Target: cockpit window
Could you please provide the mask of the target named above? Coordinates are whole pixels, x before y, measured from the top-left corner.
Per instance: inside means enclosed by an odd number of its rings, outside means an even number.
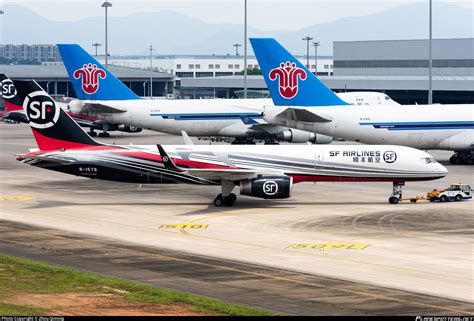
[[[421,159],[422,163],[427,164],[433,163],[437,163],[437,162],[434,158],[430,157],[426,157],[428,158],[423,158]]]
[[[391,98],[387,96],[385,96],[385,100],[388,100],[386,101],[391,100]]]

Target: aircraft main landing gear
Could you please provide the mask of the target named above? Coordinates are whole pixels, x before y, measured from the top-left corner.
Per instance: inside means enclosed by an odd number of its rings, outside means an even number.
[[[403,186],[406,184],[403,182],[393,182],[393,187],[392,194],[389,198],[389,203],[392,204],[398,204],[398,203],[402,197],[403,190]]]
[[[236,200],[237,200],[237,196],[235,194],[231,193],[235,185],[233,181],[224,180],[223,179],[221,183],[222,189],[222,193],[220,194],[214,199],[213,204],[217,207],[225,206],[229,207],[233,206]]]
[[[455,164],[457,165],[461,164],[466,165],[473,165],[474,163],[474,155],[472,152],[468,151],[466,152],[456,152],[455,154],[450,157],[449,161],[451,164]]]
[[[220,194],[214,199],[213,204],[217,207],[224,206],[222,205],[229,207],[233,206],[233,205],[237,199],[237,197],[233,192],[226,197],[222,196],[222,194]]]
[[[253,138],[235,138],[231,143],[231,145],[254,145],[256,144]]]
[[[110,127],[108,123],[103,123],[102,126],[102,132],[97,135],[100,137],[110,137],[110,133],[109,135],[108,131]]]

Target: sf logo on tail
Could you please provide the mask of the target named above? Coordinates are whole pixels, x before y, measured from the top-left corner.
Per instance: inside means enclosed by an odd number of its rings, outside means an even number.
[[[301,79],[302,81],[306,80],[307,76],[306,72],[302,68],[296,67],[296,63],[287,61],[286,63],[281,62],[280,67],[272,69],[269,73],[269,79],[274,82],[278,77],[279,87],[279,92],[282,97],[286,99],[290,99],[296,96],[298,92],[298,79]]]
[[[84,64],[83,67],[78,69],[74,71],[73,75],[75,79],[82,78],[82,89],[85,93],[89,94],[93,94],[97,92],[99,88],[99,79],[106,79],[106,72],[102,69],[98,68],[96,64],[88,63],[90,64]]]
[[[41,129],[45,129],[51,127],[56,124],[58,120],[60,115],[60,111],[53,100],[49,96],[45,95],[42,91],[37,91],[28,95],[25,99],[23,103],[23,108],[25,111],[29,121],[30,126],[34,128]]]
[[[16,93],[16,89],[13,83],[10,79],[6,79],[1,82],[0,81],[1,96],[5,99],[10,99],[16,96],[17,92]]]

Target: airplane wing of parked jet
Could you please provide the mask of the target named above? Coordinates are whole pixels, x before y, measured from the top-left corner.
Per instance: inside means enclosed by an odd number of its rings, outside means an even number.
[[[95,103],[88,102],[86,102],[82,104],[81,113],[93,112],[98,113],[123,113],[127,111],[127,110],[112,106],[103,103],[99,103],[93,102]],[[81,102],[76,102],[79,103]]]
[[[312,112],[308,110],[304,109],[300,109],[289,107],[282,112],[276,115],[275,117],[285,120],[292,120],[302,122],[309,122],[313,123],[322,122],[331,122],[333,117]]]

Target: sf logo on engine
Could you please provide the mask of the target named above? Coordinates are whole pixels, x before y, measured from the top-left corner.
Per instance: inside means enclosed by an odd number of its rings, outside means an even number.
[[[266,181],[263,185],[263,192],[267,195],[271,196],[276,194],[278,191],[278,184],[274,181]]]
[[[16,89],[13,83],[10,79],[5,79],[0,83],[1,85],[1,96],[5,99],[10,99],[16,96],[17,92],[16,93]]]
[[[395,152],[391,151],[386,151],[383,155],[383,157],[384,161],[388,163],[392,163],[396,161],[397,157],[397,154]]]
[[[41,91],[37,91],[28,95],[25,99],[23,105],[24,110],[25,110],[31,127],[39,129],[45,129],[53,126],[59,120],[60,111],[57,107],[52,99]]]

